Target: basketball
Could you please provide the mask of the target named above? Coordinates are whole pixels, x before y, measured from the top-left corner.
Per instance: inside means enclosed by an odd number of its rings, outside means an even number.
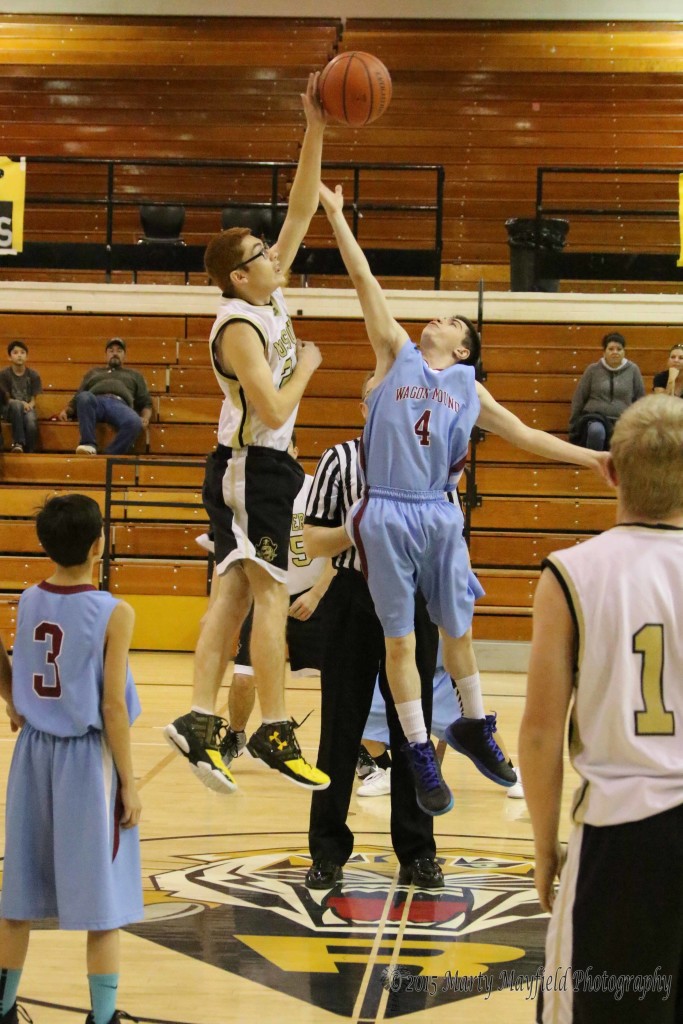
[[[340,54],[327,64],[319,78],[319,96],[321,104],[330,117],[345,124],[356,127],[371,123],[381,116],[388,107],[392,93],[391,77],[385,65],[374,55],[357,50]]]

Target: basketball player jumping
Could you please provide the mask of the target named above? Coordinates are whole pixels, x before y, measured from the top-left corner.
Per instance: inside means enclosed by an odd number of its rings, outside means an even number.
[[[207,787],[226,793],[237,787],[220,754],[227,752],[226,723],[214,714],[225,658],[225,645],[231,645],[253,601],[254,608],[251,653],[263,722],[248,742],[248,751],[294,783],[309,789],[326,788],[330,778],[304,760],[285,707],[285,627],[289,607],[286,580],[293,502],[303,483],[304,471],[287,451],[299,402],[322,357],[315,344],[297,342],[282,291],[290,267],[317,208],[325,116],[317,97],[318,74],[311,75],[303,99],[307,128],[281,234],[272,249],[245,228],[232,228],[211,239],[205,254],[205,268],[224,296],[209,338],[210,360],[224,397],[218,429],[218,446],[208,459],[202,495],[214,535],[216,566],[221,577],[218,595],[209,612],[196,649],[192,711],[165,727],[166,737]]]
[[[526,450],[551,458],[593,468],[604,475],[606,455],[577,447],[528,426],[498,404],[474,378],[474,367],[460,364],[478,357],[478,334],[466,318],[455,316],[433,320],[424,328],[418,349],[390,313],[385,297],[345,219],[341,186],[333,192],[322,184],[320,196],[360,302],[376,360],[373,389],[366,398],[369,410],[363,437],[363,461],[367,488],[361,503],[347,516],[347,530],[359,549],[376,610],[385,632],[387,677],[408,746],[420,804],[428,813],[441,814],[453,807],[453,797],[443,779],[425,727],[415,656],[413,624],[414,595],[418,586],[426,598],[429,612],[441,631],[445,669],[456,679],[464,715],[446,731],[447,742],[479,764],[495,746],[497,761],[504,759],[495,741],[495,715],[485,715],[475,662],[471,676],[463,678],[458,651],[471,626],[474,600],[461,509],[444,496],[465,464],[471,430],[475,423]]]

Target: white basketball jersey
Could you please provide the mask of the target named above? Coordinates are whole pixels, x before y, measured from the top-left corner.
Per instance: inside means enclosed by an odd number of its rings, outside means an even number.
[[[547,563],[562,584],[575,620],[578,636],[577,671],[570,732],[571,762],[585,781],[576,794],[573,807],[574,821],[598,826],[613,825],[642,819],[683,804],[683,644],[680,612],[682,600],[683,529],[638,525],[616,527],[573,548],[551,554]]]
[[[245,393],[236,377],[226,375],[219,366],[214,350],[214,343],[223,329],[231,322],[246,322],[253,326],[263,346],[264,354],[270,368],[274,385],[277,390],[289,379],[297,363],[295,335],[281,289],[276,289],[267,305],[255,306],[241,299],[229,298],[222,302],[210,334],[210,359],[218,382],[225,396],[221,410],[218,428],[218,443],[231,448],[243,448],[249,445],[257,445],[286,451],[290,441],[298,407],[281,427],[273,429],[263,423],[247,400]]]
[[[287,579],[287,589],[290,596],[309,590],[319,579],[324,569],[328,559],[324,557],[310,559],[306,554],[303,544],[303,530],[307,500],[314,479],[311,475],[306,475],[302,486],[294,502],[290,538],[290,546]]]

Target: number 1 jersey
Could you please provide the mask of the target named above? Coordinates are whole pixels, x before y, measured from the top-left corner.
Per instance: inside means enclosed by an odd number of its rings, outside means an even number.
[[[19,601],[13,660],[12,694],[16,709],[34,729],[61,737],[81,736],[92,730],[103,730],[101,709],[104,666],[104,640],[109,620],[118,600],[109,593],[90,586],[61,587],[44,582],[26,589]],[[126,684],[126,700],[130,722],[140,713],[140,705],[129,669]]]
[[[599,827],[640,820],[683,804],[683,649],[681,643],[680,607],[683,530],[663,525],[619,525],[570,549],[553,552],[543,564],[553,571],[565,594],[577,633],[575,690],[570,729],[570,758],[584,782],[574,798],[573,813],[574,821]]]

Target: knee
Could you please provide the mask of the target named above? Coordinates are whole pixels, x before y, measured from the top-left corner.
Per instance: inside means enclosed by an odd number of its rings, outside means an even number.
[[[76,394],[75,402],[77,413],[83,409],[88,407],[95,406],[97,400],[95,395],[88,391],[83,391]]]
[[[285,585],[273,582],[261,587],[253,593],[255,615],[265,615],[271,617],[273,622],[286,621],[289,605],[289,598]]]
[[[586,447],[595,450],[601,451],[605,449],[606,433],[604,425],[598,421],[591,421],[588,426],[586,436]]]
[[[389,638],[385,638],[386,656],[388,661],[396,662],[415,657],[415,635],[412,633],[401,637]]]

